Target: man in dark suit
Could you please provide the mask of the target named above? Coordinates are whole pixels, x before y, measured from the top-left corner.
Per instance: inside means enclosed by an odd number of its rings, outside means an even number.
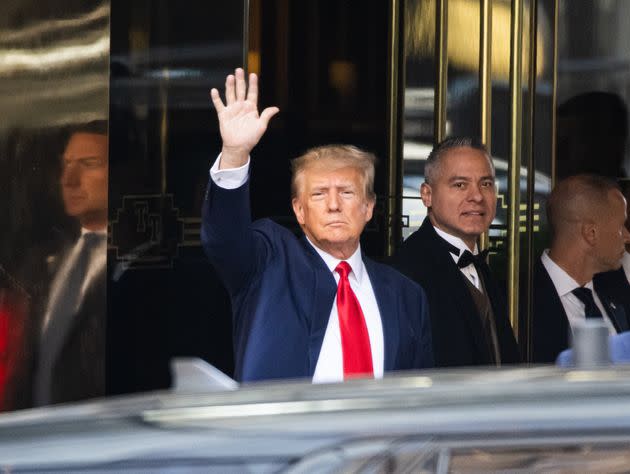
[[[69,135],[62,157],[61,192],[65,213],[76,220],[80,227],[80,234],[58,254],[50,257],[48,262],[55,268],[46,303],[42,309],[42,318],[36,321],[34,339],[35,353],[33,371],[33,403],[38,406],[71,401],[105,395],[105,328],[106,306],[106,246],[108,191],[108,146],[107,123],[98,121],[75,128]]]
[[[544,251],[534,270],[532,361],[551,363],[555,361],[559,353],[568,347],[570,329],[588,318],[603,318],[611,335],[629,330],[629,322],[622,304],[615,297],[613,288],[607,285],[606,278],[601,279],[595,274],[619,268],[625,251],[624,247],[630,240],[630,234],[624,225],[626,218],[626,202],[617,185],[606,178],[593,175],[578,175],[567,178],[556,185],[549,197],[547,204],[548,219],[552,230],[551,248]]]
[[[248,88],[241,68],[226,79],[226,105],[222,102],[216,89],[212,89],[212,98],[218,115],[223,145],[221,154],[212,168],[203,210],[202,241],[205,250],[228,290],[233,305],[235,350],[235,377],[243,381],[286,378],[309,377],[315,382],[333,382],[359,376],[381,377],[385,371],[432,367],[430,331],[425,298],[421,288],[392,269],[369,260],[360,253],[359,237],[366,223],[370,220],[375,200],[373,189],[374,156],[350,146],[332,146],[315,148],[293,162],[292,203],[294,212],[305,235],[297,239],[291,232],[267,219],[251,223],[248,184],[249,154],[263,134],[271,117],[279,110],[274,107],[264,109],[259,117],[257,109],[257,76],[251,73]]]
[[[506,312],[506,308],[499,289],[489,270],[483,255],[478,253],[477,242],[480,235],[487,231],[495,215],[497,201],[494,166],[485,147],[472,138],[448,138],[433,148],[425,164],[425,180],[420,190],[422,200],[429,212],[420,228],[403,243],[394,259],[395,267],[420,284],[427,291],[433,336],[433,344],[436,366],[500,365],[519,361],[518,349]]]

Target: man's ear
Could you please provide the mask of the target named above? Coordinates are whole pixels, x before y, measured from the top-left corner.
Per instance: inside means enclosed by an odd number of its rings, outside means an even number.
[[[596,245],[598,238],[598,228],[595,222],[589,221],[585,221],[580,224],[580,229],[582,237],[588,244],[588,245],[592,246]]]
[[[294,197],[292,200],[292,207],[297,220],[300,225],[304,225],[304,216],[303,207],[298,197]]]
[[[421,184],[420,191],[420,196],[422,201],[426,208],[430,208],[432,204],[432,191],[431,186],[427,183],[426,182]]]
[[[367,207],[366,212],[366,217],[365,221],[366,223],[370,221],[373,216],[373,211],[376,201],[375,199],[367,199],[366,206]]]

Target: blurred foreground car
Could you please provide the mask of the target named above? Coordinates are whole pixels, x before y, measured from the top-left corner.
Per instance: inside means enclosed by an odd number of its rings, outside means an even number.
[[[630,456],[630,366],[594,370],[567,370],[550,367],[484,370],[430,371],[395,375],[382,380],[358,380],[336,385],[313,385],[306,381],[249,384],[236,390],[208,393],[182,389],[0,415],[0,464],[4,472],[19,473],[359,473],[486,473],[577,472],[606,473],[629,472]]]

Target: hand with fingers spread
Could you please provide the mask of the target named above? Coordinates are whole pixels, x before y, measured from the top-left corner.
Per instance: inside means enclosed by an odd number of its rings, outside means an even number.
[[[246,82],[243,69],[237,68],[234,75],[228,75],[226,79],[225,94],[226,104],[222,102],[218,90],[214,88],[211,91],[211,97],[218,116],[223,145],[220,164],[220,169],[236,168],[244,165],[247,161],[251,151],[259,141],[266,130],[270,119],[280,110],[276,107],[267,107],[259,115],[257,106],[258,94],[258,77],[253,73],[249,75],[249,88]]]

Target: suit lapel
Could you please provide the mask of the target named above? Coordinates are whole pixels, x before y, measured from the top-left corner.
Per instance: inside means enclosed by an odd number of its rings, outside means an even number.
[[[623,300],[624,296],[628,294],[628,286],[623,267],[618,270],[594,275],[593,279],[595,290],[599,297],[617,332],[622,332],[630,330],[630,325],[628,319],[627,308],[624,309],[624,304]]]
[[[433,244],[426,251],[435,252],[433,257],[436,261],[435,269],[439,269],[435,276],[441,280],[445,288],[450,288],[450,294],[453,299],[453,304],[459,308],[459,311],[467,322],[476,348],[479,354],[484,354],[488,355],[488,351],[484,342],[484,336],[480,318],[469,290],[466,285],[464,277],[452,258],[449,249],[447,242],[442,239],[435,231],[427,216],[422,226],[428,239]]]
[[[309,362],[309,376],[313,376],[317,363],[330,316],[331,311],[337,288],[334,277],[322,259],[303,236],[300,241],[310,261],[311,267],[313,271],[314,284],[311,303],[312,311],[310,315],[309,348],[308,346]]]
[[[628,323],[627,316],[624,309],[621,305],[617,305],[604,296],[599,295],[602,302],[611,321],[616,329],[617,333],[628,331],[629,327]]]
[[[394,295],[396,294],[392,284],[378,269],[374,262],[369,259],[364,257],[363,259],[365,267],[368,273],[375,295],[380,315],[383,330],[384,350],[384,371],[391,371],[398,366],[397,359],[398,349],[400,345],[400,314],[398,310],[398,305]]]
[[[553,362],[558,354],[569,346],[569,321],[555,286],[540,258],[536,262],[534,268],[534,286],[532,316],[532,362]]]

